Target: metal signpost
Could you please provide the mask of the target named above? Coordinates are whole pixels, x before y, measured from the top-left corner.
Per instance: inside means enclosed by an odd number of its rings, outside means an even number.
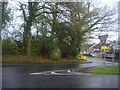
[[[105,56],[106,54],[105,49],[107,49],[107,46],[106,48],[105,43],[107,39],[108,35],[100,35],[102,36],[98,36],[98,37],[100,40],[102,44],[101,48],[102,50],[102,55],[104,58],[104,67],[105,65],[106,60]]]
[[[112,53],[113,55],[112,60],[112,66],[114,66],[115,58],[115,50],[116,48],[114,47],[118,47],[115,45],[117,45],[113,40],[113,43],[112,50],[113,48]],[[113,68],[114,70],[114,67]]]
[[[114,52],[115,54],[114,49],[113,47],[112,55],[113,53],[112,62],[112,66],[114,66],[115,56]],[[114,68],[115,67],[111,68],[114,69]]]

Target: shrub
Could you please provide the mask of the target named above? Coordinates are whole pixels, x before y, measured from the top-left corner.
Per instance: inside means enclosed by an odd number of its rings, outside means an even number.
[[[60,60],[61,56],[61,54],[60,49],[56,48],[57,49],[54,49],[50,56],[50,59],[55,61]]]
[[[15,44],[14,40],[12,40],[9,38],[5,39],[3,39],[2,42],[2,53],[5,54],[17,54],[17,51],[18,53],[16,42]]]

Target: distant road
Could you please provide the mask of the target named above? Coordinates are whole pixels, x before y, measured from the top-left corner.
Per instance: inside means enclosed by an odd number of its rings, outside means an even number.
[[[103,67],[104,65],[107,66],[112,66],[113,64],[111,61],[109,61],[105,60],[105,65],[104,63],[104,59],[100,58],[88,58],[87,62],[88,61],[93,63],[89,63],[81,64],[80,67]],[[119,63],[115,62],[114,61],[114,65],[119,65],[117,64]]]

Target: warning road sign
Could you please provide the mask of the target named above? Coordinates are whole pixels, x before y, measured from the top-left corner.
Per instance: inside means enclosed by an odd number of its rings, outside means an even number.
[[[102,36],[98,36],[98,37],[100,40],[102,44],[106,44],[105,43],[107,39],[108,35],[100,35]]]

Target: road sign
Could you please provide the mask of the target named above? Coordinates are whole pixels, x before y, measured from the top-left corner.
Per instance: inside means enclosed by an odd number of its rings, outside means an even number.
[[[102,44],[106,44],[105,43],[107,39],[108,35],[100,35],[102,36],[98,36],[98,37],[100,40]]]
[[[107,49],[107,46],[101,46],[101,49]]]

